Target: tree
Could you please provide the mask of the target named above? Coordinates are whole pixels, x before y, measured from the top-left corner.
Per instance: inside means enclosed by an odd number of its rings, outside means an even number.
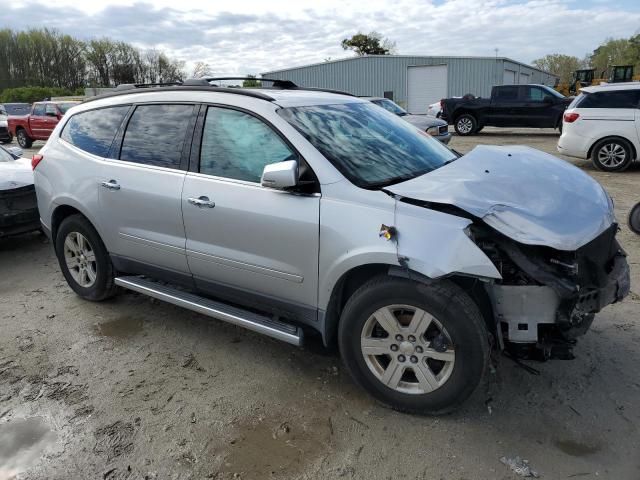
[[[568,84],[571,80],[573,71],[584,68],[585,62],[574,56],[561,54],[555,53],[557,54],[549,54],[532,62],[536,67],[559,76],[561,84]]]
[[[594,50],[590,57],[591,64],[596,70],[596,75],[606,77],[609,73],[608,68],[613,65],[634,65],[636,69],[640,68],[640,35],[636,35],[628,39],[608,39],[604,43]]]
[[[261,83],[260,81],[256,79],[256,76],[251,74],[246,75],[247,79],[243,81],[242,86],[246,88],[250,88],[252,87],[254,88],[261,87]]]
[[[341,45],[344,50],[354,50],[356,54],[360,56],[367,55],[388,55],[395,52],[395,42],[392,42],[388,39],[383,39],[380,33],[373,31],[368,34],[364,34],[359,32],[350,38],[346,38],[342,40]]]
[[[211,76],[214,74],[209,64],[205,62],[199,61],[194,66],[191,77],[194,78],[199,78]]]

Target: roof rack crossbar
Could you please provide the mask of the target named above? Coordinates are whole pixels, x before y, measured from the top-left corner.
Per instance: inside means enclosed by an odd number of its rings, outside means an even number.
[[[250,77],[201,77],[203,78],[193,80],[205,80],[208,82],[235,80],[248,80],[264,82],[272,82],[272,88],[290,90],[296,90],[315,91],[353,96],[353,94],[339,90],[314,87],[305,87],[295,84],[292,80],[281,79]]]

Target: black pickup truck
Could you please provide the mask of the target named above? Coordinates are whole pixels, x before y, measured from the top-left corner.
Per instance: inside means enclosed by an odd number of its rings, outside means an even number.
[[[455,127],[457,133],[464,136],[472,135],[478,132],[485,126],[508,127],[561,128],[563,112],[573,99],[564,96],[546,85],[528,84],[530,85],[513,85],[493,86],[490,99],[477,98],[470,96],[459,98],[451,98],[442,100],[442,118]]]

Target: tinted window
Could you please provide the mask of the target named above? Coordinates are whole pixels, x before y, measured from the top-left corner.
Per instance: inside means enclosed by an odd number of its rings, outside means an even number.
[[[53,104],[46,104],[45,107],[45,111],[46,115],[51,116],[56,116],[58,112],[57,111],[56,106]]]
[[[214,107],[209,107],[207,112],[202,141],[200,165],[200,172],[207,174],[223,177],[254,182],[260,182],[264,167],[269,164],[292,159],[296,156],[282,139],[267,125],[259,119],[239,111]]]
[[[356,185],[366,188],[378,188],[422,175],[436,169],[457,158],[455,154],[441,143],[395,115],[367,102],[299,107],[279,109],[278,113],[302,133],[301,134],[351,181]]]
[[[66,124],[62,132],[61,137],[66,141],[83,150],[95,155],[106,157],[115,136],[130,106],[120,106],[83,112],[72,116]]]
[[[137,163],[172,168],[179,168],[182,150],[189,122],[194,109],[193,105],[143,105],[137,107],[130,119],[125,134],[119,159]]]
[[[577,106],[580,108],[638,108],[640,103],[640,89],[635,90],[623,90],[603,92],[598,92],[585,94],[583,98]]]
[[[505,87],[499,87],[494,90],[494,98],[501,100],[516,100],[518,97],[518,86],[507,86]]]
[[[78,104],[79,103],[66,102],[65,103],[61,103],[57,104],[57,106],[60,111],[63,115],[72,107]]]
[[[39,104],[34,106],[33,115],[36,116],[44,116],[45,114],[45,108],[44,104]]]

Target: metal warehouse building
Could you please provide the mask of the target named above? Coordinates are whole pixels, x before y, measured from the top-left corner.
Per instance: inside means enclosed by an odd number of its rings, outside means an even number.
[[[462,57],[383,55],[366,55],[292,68],[261,73],[263,77],[277,79],[288,79],[301,86],[327,88],[346,91],[359,96],[383,96],[391,99],[403,106],[411,113],[419,114],[426,113],[428,105],[447,97],[460,96],[470,93],[477,96],[488,97],[493,85],[535,83],[553,86],[559,77],[536,68],[507,58],[495,57]]]

